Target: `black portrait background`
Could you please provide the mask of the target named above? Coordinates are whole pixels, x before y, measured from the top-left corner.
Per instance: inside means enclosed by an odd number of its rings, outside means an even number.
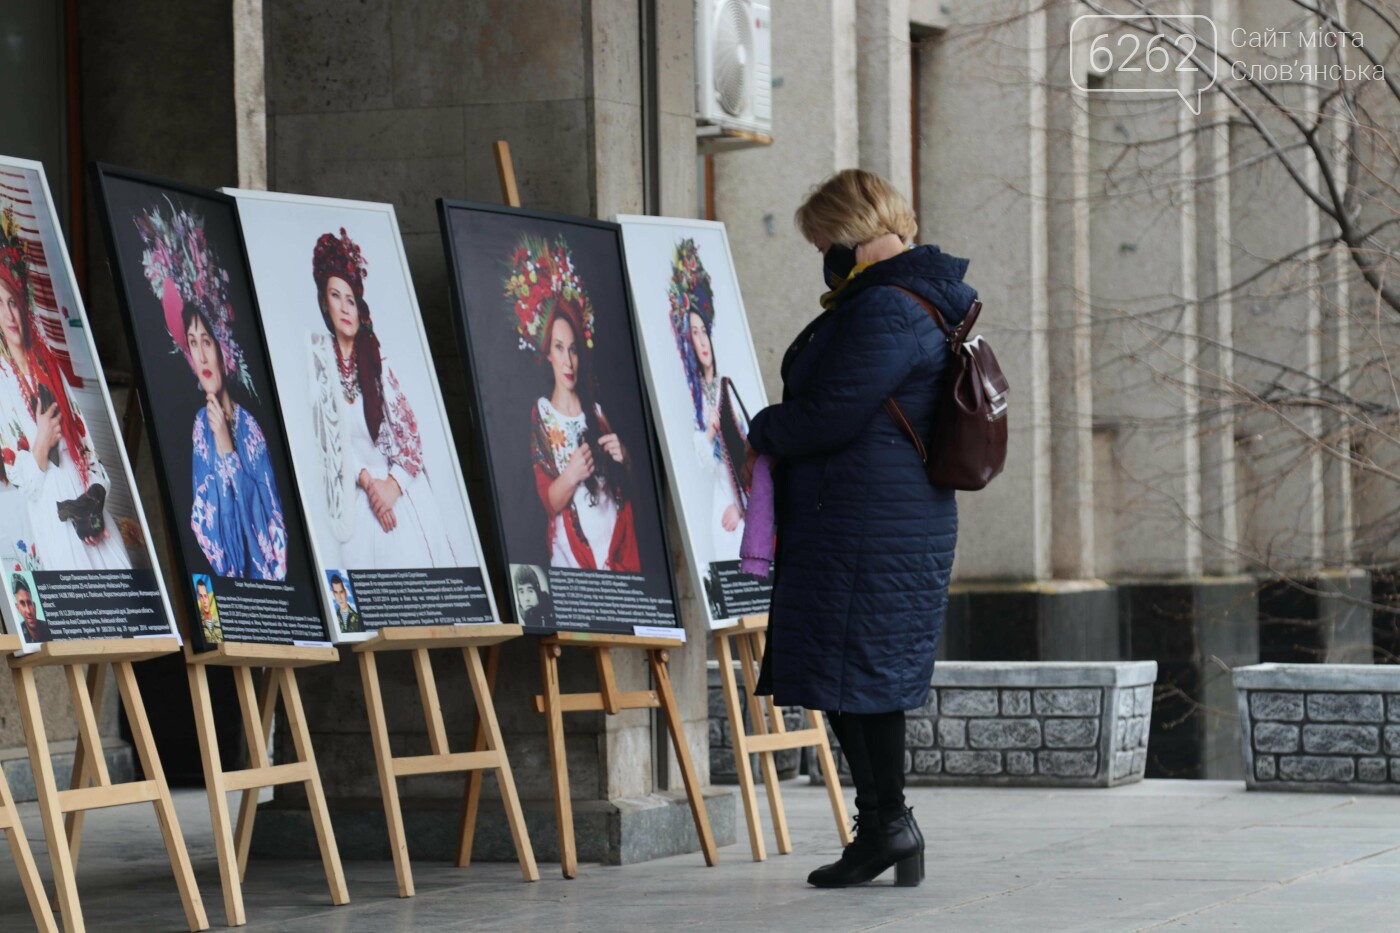
[[[258,330],[252,287],[233,200],[221,194],[99,166],[94,169],[102,194],[100,205],[108,236],[109,256],[142,388],[143,415],[156,453],[156,467],[169,524],[179,543],[180,580],[171,595],[182,594],[193,618],[198,618],[191,580],[193,574],[209,574],[215,583],[225,642],[289,643],[328,640],[315,577],[267,360]],[[240,613],[227,606],[236,582],[215,573],[195,538],[189,522],[192,505],[192,435],[196,417],[206,405],[194,373],[168,333],[161,304],[146,281],[142,263],[143,246],[134,219],[157,205],[168,214],[171,206],[190,210],[203,218],[206,239],[229,275],[228,296],[234,309],[233,330],[258,394],[255,399],[231,376],[226,381],[233,399],[251,414],[264,433],[286,525],[288,569],[283,593],[259,581],[237,595],[265,604],[261,609]],[[206,649],[197,626],[192,627],[197,649]]]
[[[520,347],[511,300],[503,293],[511,255],[523,234],[545,237],[552,244],[561,233],[570,247],[574,265],[594,309],[594,344],[588,362],[597,384],[597,400],[633,460],[628,495],[631,500],[645,592],[652,602],[650,625],[675,626],[674,585],[658,497],[657,469],[633,332],[617,225],[461,202],[439,202],[449,256],[457,271],[453,281],[459,312],[455,317],[473,385],[474,414],[485,437],[494,510],[477,508],[478,517],[494,513],[507,564],[549,566],[548,519],[536,489],[531,454],[531,412],[539,398],[551,392],[552,378],[548,365]],[[631,631],[631,627],[586,621],[567,626],[563,611],[570,582],[550,575],[562,627]]]

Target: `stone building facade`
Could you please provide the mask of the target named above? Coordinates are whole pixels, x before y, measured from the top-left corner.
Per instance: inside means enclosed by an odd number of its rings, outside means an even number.
[[[773,145],[703,157],[696,143],[694,0],[241,0],[196,4],[48,0],[48,20],[11,24],[48,55],[4,63],[65,107],[63,126],[26,125],[12,152],[51,160],[102,355],[123,403],[130,365],[81,166],[93,158],[199,183],[389,201],[395,205],[457,439],[470,437],[433,200],[440,196],[499,201],[490,142],[509,139],[526,206],[606,218],[618,213],[713,214],[727,224],[760,362],[773,398],[785,345],[818,308],[820,257],[792,229],[791,214],[813,182],[856,164],[887,176],[916,203],[923,241],[968,258],[986,308],[978,329],[992,340],[1013,385],[1012,459],[989,492],[965,496],[945,657],[990,660],[1158,660],[1158,703],[1178,703],[1185,716],[1154,714],[1147,773],[1241,777],[1227,667],[1260,660],[1257,576],[1284,573],[1316,581],[1391,557],[1359,531],[1358,515],[1393,508],[1394,488],[1353,481],[1353,471],[1261,410],[1243,410],[1204,383],[1266,377],[1260,357],[1322,380],[1346,372],[1356,332],[1335,310],[1368,300],[1344,262],[1306,288],[1292,287],[1289,269],[1264,267],[1330,232],[1329,221],[1256,152],[1221,94],[1206,95],[1206,112],[1085,92],[1113,79],[1072,73],[1067,37],[1081,4],[1024,0],[773,0]],[[571,718],[567,738],[576,794],[609,820],[625,799],[668,813],[680,782],[665,763],[664,734],[647,712]],[[307,671],[304,690],[330,793],[348,801],[377,793],[354,665]],[[523,641],[506,649],[498,703],[522,794],[543,814],[548,798],[543,724],[526,703],[537,682],[533,645]],[[675,678],[697,763],[708,763],[704,633],[676,554],[690,648],[677,652]],[[408,748],[427,745],[407,664],[384,664],[393,735]],[[1288,22],[1297,9],[1282,0],[1199,0],[1220,31]],[[458,781],[415,777],[402,788],[434,812],[456,808]],[[456,742],[471,734],[466,689],[447,693]],[[1153,750],[1174,745],[1160,724],[1188,720],[1194,737],[1154,764]],[[1305,612],[1323,623],[1343,604],[1323,585]],[[147,690],[168,690],[175,721],[184,677],[171,670]],[[156,504],[148,450],[136,453],[147,503]],[[576,663],[564,671],[566,689],[590,683],[592,666]],[[480,457],[459,443],[470,484],[480,493]],[[645,684],[641,660],[618,670],[625,689]],[[19,737],[0,735],[15,768],[23,768]]]

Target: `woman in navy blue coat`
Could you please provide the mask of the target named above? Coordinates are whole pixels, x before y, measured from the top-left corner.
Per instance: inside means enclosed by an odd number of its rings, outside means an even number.
[[[968,263],[930,246],[908,247],[918,229],[911,208],[888,182],[862,170],[845,170],[817,187],[796,214],[802,234],[822,252],[827,285],[823,312],[801,331],[783,357],[783,400],[753,417],[748,440],[754,452],[774,457],[777,542],[768,646],[758,692],[771,693],[777,703],[827,711],[856,784],[856,839],[838,862],[813,871],[808,881],[821,887],[863,883],[897,864],[897,884],[917,884],[922,877],[923,839],[904,800],[904,713],[926,701],[944,619],[957,530],[954,492],[930,485],[915,447],[881,408],[885,397],[893,397],[922,436],[928,437],[943,374],[950,362],[945,338],[925,309],[904,288],[935,305],[952,327],[962,320],[977,292],[962,280]]]

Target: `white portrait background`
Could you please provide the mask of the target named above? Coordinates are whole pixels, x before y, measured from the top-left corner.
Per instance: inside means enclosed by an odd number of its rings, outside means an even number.
[[[341,227],[359,247],[367,266],[363,290],[387,369],[392,368],[415,415],[423,446],[424,465],[437,511],[459,567],[481,567],[481,551],[471,510],[447,423],[392,205],[230,189],[225,191],[236,197],[280,405],[319,570],[342,568],[347,565],[327,513],[320,448],[314,435],[308,357],[311,334],[328,334],[319,306],[312,262],[315,244],[323,233],[339,236]],[[387,561],[381,567],[352,569],[409,569],[406,564]]]
[[[42,256],[30,255],[31,275],[46,274],[52,287],[52,301],[38,300],[33,313],[55,355],[67,354],[78,384],[69,383],[70,396],[85,420],[91,445],[110,477],[106,506],[120,527],[108,529],[111,535],[121,535],[133,544],[127,548],[134,569],[157,567],[147,522],[132,480],[132,472],[116,428],[117,419],[100,365],[42,164],[28,160],[0,157],[0,210],[10,209],[24,236],[42,247]],[[33,541],[23,492],[7,485],[0,487],[0,566],[5,570],[32,567],[19,545]],[[8,597],[0,602],[8,632],[19,632],[12,605],[13,595],[6,586]],[[155,581],[172,635],[177,634],[163,580],[156,572]],[[49,571],[74,569],[50,564],[35,568]]]
[[[616,218],[622,227],[627,269],[634,301],[645,373],[666,463],[670,494],[680,516],[694,588],[713,628],[735,623],[739,617],[715,618],[711,602],[705,598],[705,579],[711,562],[738,560],[738,553],[717,553],[713,523],[714,479],[703,471],[694,449],[695,407],[671,323],[669,294],[677,245],[686,239],[694,240],[699,260],[710,277],[715,307],[711,338],[717,375],[731,379],[751,417],[768,404],[723,223],[689,219],[623,215]]]

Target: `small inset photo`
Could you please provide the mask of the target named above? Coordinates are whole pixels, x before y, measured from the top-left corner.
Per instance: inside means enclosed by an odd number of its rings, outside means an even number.
[[[194,574],[192,577],[196,600],[197,617],[201,626],[205,643],[211,645],[221,643],[223,639],[221,622],[211,576],[207,574]]]
[[[518,617],[522,625],[528,627],[553,627],[556,623],[546,570],[538,565],[512,564],[512,590]]]
[[[365,629],[361,616],[358,611],[347,571],[339,570],[327,570],[326,575],[334,610],[336,621],[342,634],[364,633]]]
[[[13,571],[10,578],[9,589],[13,608],[20,627],[19,633],[26,643],[46,642],[52,639],[52,634],[46,620],[38,595],[38,590],[30,571]]]

